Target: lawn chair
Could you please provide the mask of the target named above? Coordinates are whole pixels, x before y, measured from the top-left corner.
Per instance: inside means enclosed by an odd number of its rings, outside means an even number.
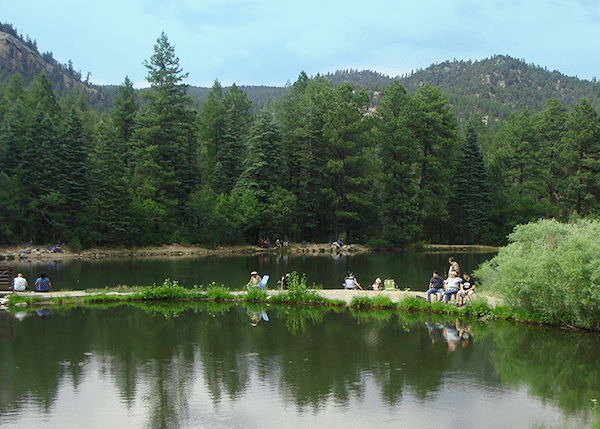
[[[396,288],[396,284],[394,280],[392,279],[385,279],[384,282],[384,289],[387,291],[394,291]]]
[[[256,288],[265,289],[266,287],[266,285],[269,279],[269,275],[267,274],[265,274],[261,279],[260,283],[258,285],[254,286],[247,285],[247,289],[250,291],[252,288]]]

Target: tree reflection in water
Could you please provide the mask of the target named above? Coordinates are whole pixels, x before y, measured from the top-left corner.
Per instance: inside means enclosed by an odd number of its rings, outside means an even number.
[[[428,408],[438,406],[435,398],[448,389],[448,380],[473,380],[473,389],[489,388],[486,393],[497,391],[505,396],[505,385],[518,387],[526,384],[532,397],[560,406],[565,415],[587,412],[590,399],[600,397],[600,342],[597,336],[499,323],[490,324],[387,310],[379,312],[304,306],[266,306],[262,304],[211,303],[163,303],[134,308],[124,305],[101,308],[55,309],[45,318],[2,315],[3,336],[0,346],[1,378],[0,424],[8,423],[1,416],[53,415],[58,403],[62,403],[66,384],[80,391],[95,378],[113,384],[119,401],[126,404],[125,416],[144,415],[144,427],[183,427],[197,416],[199,407],[206,413],[217,413],[225,403],[244,404],[256,395],[269,395],[263,401],[281,411],[289,403],[301,415],[309,410],[312,416],[328,415],[330,403],[347,413],[350,422],[357,404],[367,405],[370,413],[390,412],[407,406],[409,396]],[[261,323],[252,323],[254,315],[260,315]],[[30,406],[25,406],[29,398],[36,398]],[[547,409],[540,409],[539,414],[547,415]],[[491,397],[489,406],[499,399]]]

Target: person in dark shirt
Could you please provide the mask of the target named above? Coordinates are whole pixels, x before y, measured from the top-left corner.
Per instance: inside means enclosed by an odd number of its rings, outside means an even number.
[[[40,276],[35,282],[35,291],[38,292],[51,292],[52,288],[52,285],[49,278],[47,277],[45,273],[41,272]]]
[[[431,280],[430,278],[429,288],[427,292],[427,298],[428,302],[431,302],[431,294],[435,294],[440,293],[440,301],[444,291],[443,286],[443,278],[438,275],[440,274],[436,271],[434,271]]]

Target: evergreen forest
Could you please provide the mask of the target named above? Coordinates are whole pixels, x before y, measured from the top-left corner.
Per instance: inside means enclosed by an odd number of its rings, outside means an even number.
[[[600,211],[600,121],[594,100],[582,99],[566,104],[555,98],[545,99],[539,109],[516,108],[498,115],[492,123],[476,108],[467,115],[457,115],[451,102],[433,80],[411,87],[394,78],[376,92],[319,75],[310,77],[303,72],[272,101],[255,106],[246,92],[235,84],[225,89],[216,79],[202,103],[195,102],[173,47],[164,33],[157,40],[153,54],[145,63],[148,87],[138,91],[127,77],[114,89],[108,108],[98,108],[89,93],[76,86],[58,95],[44,71],[28,82],[20,73],[14,73],[0,90],[0,242],[7,244],[64,242],[77,249],[92,246],[142,246],[175,243],[208,245],[251,244],[288,236],[291,241],[325,242],[339,239],[381,247],[402,248],[421,243],[479,244],[503,245],[515,226],[540,219],[597,218]]]

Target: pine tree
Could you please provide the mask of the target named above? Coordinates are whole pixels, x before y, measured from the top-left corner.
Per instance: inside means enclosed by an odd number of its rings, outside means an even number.
[[[334,92],[333,105],[327,114],[324,126],[324,139],[326,143],[327,159],[323,172],[326,180],[322,182],[320,190],[329,213],[331,239],[339,239],[342,231],[347,241],[363,238],[369,224],[368,219],[373,219],[374,211],[372,184],[367,173],[370,163],[367,148],[367,131],[369,123],[363,119],[369,101],[364,90],[355,95],[350,84],[341,84]]]
[[[58,177],[60,181],[59,186],[64,202],[62,209],[64,213],[63,217],[65,224],[69,226],[65,231],[65,240],[76,240],[80,244],[88,241],[90,235],[89,224],[90,180],[88,158],[88,146],[84,140],[81,119],[73,107],[64,123],[61,135],[60,169]]]
[[[564,136],[566,132],[566,124],[568,117],[568,111],[559,101],[553,98],[547,101],[546,108],[536,115],[534,125],[540,135],[540,143],[545,149],[547,156],[546,162],[549,168],[550,175],[547,184],[547,198],[549,202],[554,205],[558,205],[559,192],[558,188],[561,178],[564,174],[564,166],[560,156],[563,151]]]
[[[137,98],[131,81],[126,77],[122,85],[118,87],[117,92],[110,115],[113,125],[116,130],[115,137],[119,143],[115,148],[124,161],[126,166],[131,169],[134,155],[132,144],[132,139],[135,131],[136,115],[138,111]]]
[[[201,157],[201,171],[202,185],[207,186],[219,193],[226,191],[225,183],[221,177],[217,179],[214,174],[216,165],[218,162],[218,153],[220,152],[225,140],[225,115],[223,103],[223,89],[216,79],[203,106],[200,116],[199,134]],[[219,163],[218,172],[225,177],[225,172],[221,169],[224,167]]]
[[[119,153],[119,130],[105,125],[100,128],[100,135],[93,149],[91,160],[91,221],[96,242],[107,244],[128,244],[133,234],[131,222],[131,206],[132,200],[130,191],[127,184],[126,166]]]
[[[593,107],[587,100],[583,99],[573,110],[566,124],[567,131],[565,136],[564,149],[561,157],[564,167],[565,174],[561,182],[561,204],[566,204],[570,211],[580,216],[587,216],[597,213],[600,206],[600,117]]]
[[[285,161],[283,156],[282,143],[278,129],[274,123],[272,115],[268,112],[261,112],[250,131],[246,151],[247,155],[244,161],[244,170],[235,187],[237,191],[241,192],[249,190],[254,192],[261,203],[266,203],[270,194],[278,187],[282,185],[285,177]]]
[[[383,237],[387,243],[397,246],[405,246],[413,241],[415,237],[419,236],[417,199],[418,185],[416,172],[417,150],[417,143],[412,137],[408,125],[409,107],[410,99],[405,90],[398,82],[394,81],[385,91],[385,97],[377,109],[377,116],[373,132],[375,140],[379,147],[379,152],[381,192],[381,208],[380,212],[383,229]]]
[[[454,233],[455,243],[464,244],[475,244],[479,243],[487,224],[490,201],[489,187],[487,181],[487,174],[482,153],[479,146],[477,132],[473,124],[468,124],[465,131],[465,138],[458,157],[454,185],[454,189],[450,204],[450,211]]]
[[[456,119],[439,89],[427,84],[420,88],[411,101],[411,110],[409,127],[412,131],[412,137],[419,144],[418,159],[419,188],[418,197],[419,223],[423,228],[424,238],[436,241],[451,239],[444,236],[445,227],[448,219],[448,205],[452,187],[452,173],[454,172],[458,145]]]
[[[216,160],[222,164],[226,176],[225,183],[222,184],[222,190],[226,192],[230,192],[243,170],[243,163],[245,156],[245,142],[251,122],[251,103],[244,92],[234,84],[228,90],[223,100],[222,104],[224,116],[224,125],[223,144],[217,149]]]
[[[58,240],[64,231],[64,224],[62,216],[62,207],[64,203],[64,199],[60,192],[60,142],[58,138],[59,133],[52,118],[43,109],[44,105],[40,104],[36,109],[26,135],[22,163],[19,169],[18,181],[24,184],[24,191],[22,195],[22,206],[26,208],[23,220],[24,224],[23,235],[28,241],[39,242]]]
[[[187,93],[187,85],[180,82],[188,76],[179,68],[179,60],[174,53],[174,47],[170,45],[166,35],[162,33],[155,46],[150,62],[143,62],[148,71],[147,79],[151,87],[141,93],[148,101],[138,119],[134,138],[136,146],[136,156],[133,182],[136,194],[141,198],[139,208],[147,208],[152,211],[155,224],[154,230],[163,232],[175,229],[164,226],[183,221],[184,203],[196,185],[198,176],[195,114],[190,108],[191,100]],[[160,237],[159,241],[168,241],[169,237]],[[157,213],[164,217],[160,219],[156,218]]]

